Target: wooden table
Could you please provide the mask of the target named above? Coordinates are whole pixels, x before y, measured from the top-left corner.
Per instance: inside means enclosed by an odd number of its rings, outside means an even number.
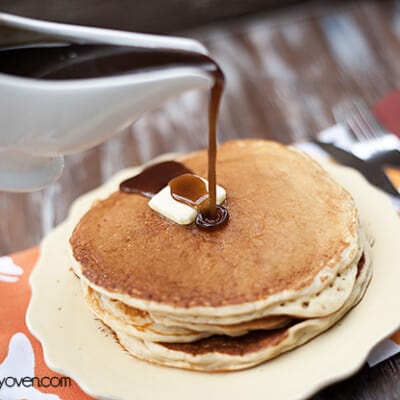
[[[293,7],[287,10],[212,26],[183,33],[203,41],[224,70],[227,78],[227,88],[223,103],[219,127],[220,142],[235,138],[251,137],[270,138],[287,143],[312,137],[320,130],[329,126],[334,122],[331,110],[333,105],[351,96],[363,96],[370,105],[400,83],[400,3],[396,1],[358,1],[328,5],[321,2]],[[0,255],[38,244],[41,238],[55,225],[64,219],[73,200],[84,192],[96,187],[121,168],[142,163],[161,153],[173,151],[189,151],[205,147],[207,143],[206,124],[206,98],[204,93],[188,93],[166,104],[163,108],[150,112],[134,125],[102,145],[89,151],[67,157],[62,179],[47,190],[30,194],[12,194],[0,193]],[[318,394],[314,399],[400,399],[400,355],[373,368],[364,367],[357,375],[344,382],[334,385]],[[372,316],[379,324],[379,316]]]

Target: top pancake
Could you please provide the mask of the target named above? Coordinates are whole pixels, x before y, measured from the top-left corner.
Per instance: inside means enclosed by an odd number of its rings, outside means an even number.
[[[227,142],[219,148],[217,164],[217,182],[227,190],[226,206],[230,214],[229,223],[222,229],[215,232],[201,231],[193,225],[181,226],[167,220],[147,206],[148,199],[140,195],[117,192],[94,205],[83,217],[74,230],[70,240],[73,255],[81,267],[80,273],[89,283],[110,295],[154,305],[164,305],[177,309],[214,309],[264,301],[286,291],[298,292],[314,284],[313,292],[324,286],[324,278],[314,280],[324,271],[348,265],[355,254],[344,256],[348,250],[357,245],[357,216],[351,196],[330,178],[326,172],[309,157],[298,151],[273,142],[257,140]],[[207,177],[207,152],[202,150],[179,160],[195,173]]]

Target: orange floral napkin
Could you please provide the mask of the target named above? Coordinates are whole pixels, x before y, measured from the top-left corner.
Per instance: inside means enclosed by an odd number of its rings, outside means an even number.
[[[29,276],[38,258],[40,248],[33,248],[10,256],[0,257],[0,400],[74,400],[93,399],[82,391],[76,383],[69,378],[61,376],[48,368],[44,362],[42,346],[30,333],[26,325],[25,317],[31,294],[29,282]]]

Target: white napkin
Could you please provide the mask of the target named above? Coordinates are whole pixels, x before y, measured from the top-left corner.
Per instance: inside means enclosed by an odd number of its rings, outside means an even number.
[[[350,150],[351,137],[347,129],[342,124],[337,124],[320,132],[318,135],[318,140],[330,142],[346,150]],[[367,360],[370,367],[375,365],[400,352],[400,346],[389,338],[384,340],[375,347],[370,354]],[[300,143],[296,143],[295,146],[312,156],[323,158],[329,158],[328,154],[316,145],[310,142],[302,142]],[[396,211],[400,210],[400,200],[391,196],[389,196]]]

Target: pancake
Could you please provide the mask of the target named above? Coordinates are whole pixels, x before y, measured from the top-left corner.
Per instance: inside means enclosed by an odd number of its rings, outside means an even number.
[[[82,279],[82,286],[86,301],[90,309],[103,321],[114,330],[137,336],[142,339],[163,342],[190,342],[216,334],[223,334],[231,336],[242,335],[253,330],[270,330],[280,328],[289,324],[293,318],[285,315],[272,315],[261,318],[256,318],[256,314],[252,320],[236,324],[228,324],[223,319],[221,325],[215,324],[194,323],[170,319],[159,320],[149,313],[129,306],[117,300],[109,298],[90,287]],[[335,279],[333,283],[321,293],[310,300],[310,304],[306,303],[303,307],[308,306],[314,301],[323,306],[323,299],[335,295],[335,293],[343,291],[342,282],[350,278],[354,281],[358,266],[354,265]],[[281,308],[278,304],[277,311]]]
[[[276,316],[268,317],[234,325],[195,325],[189,326],[167,325],[161,324],[156,322],[149,313],[127,306],[119,301],[108,298],[95,291],[82,281],[82,287],[86,302],[88,306],[95,315],[113,330],[135,336],[143,340],[163,342],[192,342],[216,334],[223,334],[231,336],[237,336],[245,334],[255,329],[270,330],[280,328],[289,324],[293,319],[285,316]]]
[[[175,324],[169,323],[167,325],[154,320],[153,315],[147,312],[130,307],[117,300],[109,298],[97,292],[82,281],[82,286],[86,302],[93,313],[107,325],[115,331],[134,336],[145,341],[180,343],[192,342],[215,334],[233,336],[239,336],[255,330],[275,330],[289,325],[293,320],[293,318],[281,315],[267,317],[256,319],[246,322],[232,325],[190,324],[183,324],[182,322]],[[346,278],[346,274],[341,274],[327,290],[334,292],[341,291],[341,282]],[[359,267],[356,266],[356,273]]]
[[[218,182],[228,192],[224,206],[229,211],[230,219],[223,228],[212,232],[199,230],[194,224],[185,226],[175,224],[151,209],[145,196],[118,191],[95,203],[73,230],[69,248],[73,270],[80,279],[86,304],[97,317],[112,329],[121,345],[135,357],[158,364],[201,371],[230,371],[251,367],[301,345],[332,326],[361,300],[371,277],[371,242],[358,219],[358,213],[351,196],[342,188],[312,159],[298,150],[269,141],[246,140],[226,143],[220,147],[217,160]],[[207,155],[205,150],[176,159],[197,175],[204,177],[207,171]]]
[[[230,214],[230,220],[225,228],[212,233],[202,231],[193,226],[183,227],[170,222],[149,208],[145,197],[118,192],[94,205],[83,217],[74,230],[70,240],[74,271],[95,291],[137,309],[151,313],[155,319],[178,321],[207,324],[233,324],[277,314],[276,307],[280,308],[279,315],[291,315],[310,318],[328,315],[340,309],[347,300],[354,285],[354,269],[363,249],[359,239],[359,226],[356,208],[350,195],[343,189],[313,160],[297,150],[272,142],[257,140],[227,142],[220,147],[217,161],[218,183],[227,190],[226,206]],[[206,176],[207,164],[206,152],[202,151],[180,159],[184,165],[200,176]],[[342,272],[350,278],[343,281],[343,290],[324,297],[323,307],[304,307],[305,303],[314,304],[313,297],[324,294]]]
[[[218,324],[223,325],[248,323],[257,318],[270,318],[274,316],[289,316],[293,317],[304,318],[327,315],[339,309],[351,293],[355,281],[357,270],[357,264],[362,254],[363,247],[360,247],[360,251],[350,265],[342,270],[339,270],[333,280],[327,281],[325,285],[320,287],[319,291],[313,294],[307,294],[278,301],[264,308],[258,309],[246,314],[225,315],[216,317],[170,315],[171,314],[151,312],[154,320],[165,325],[185,326],[199,327],[203,324]]]
[[[238,337],[214,336],[191,343],[163,343],[147,342],[116,331],[117,339],[128,352],[137,358],[161,365],[176,367],[199,371],[212,372],[231,371],[249,368],[271,359],[283,353],[302,345],[331,327],[362,299],[372,276],[370,250],[367,245],[363,261],[359,266],[357,278],[353,291],[341,309],[330,315],[325,317],[302,320],[293,323],[287,327],[271,331],[257,330]]]

